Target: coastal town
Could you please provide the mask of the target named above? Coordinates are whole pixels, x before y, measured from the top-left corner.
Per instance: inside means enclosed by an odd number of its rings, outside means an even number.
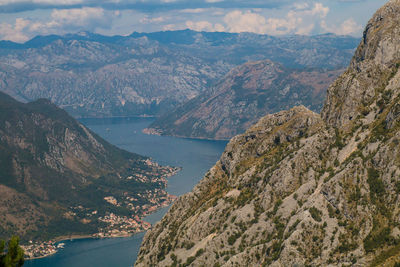
[[[72,220],[77,219],[83,223],[89,223],[95,221],[100,225],[97,232],[89,235],[81,236],[68,236],[43,242],[30,240],[28,244],[21,246],[24,250],[26,259],[32,259],[46,257],[54,254],[65,246],[62,240],[81,238],[106,238],[127,237],[140,232],[146,231],[151,228],[151,224],[143,220],[143,218],[161,208],[170,206],[169,205],[178,198],[173,195],[168,194],[165,189],[157,188],[133,195],[126,192],[123,197],[119,197],[111,195],[104,197],[104,206],[109,205],[129,209],[131,215],[127,216],[118,215],[112,212],[105,212],[103,215],[99,210],[84,207],[80,205],[72,207],[63,216]],[[161,166],[157,163],[148,159],[144,162],[150,167],[149,171],[142,173],[135,173],[130,175],[125,178],[127,180],[136,180],[155,183],[158,182],[162,184],[162,188],[165,188],[167,184],[167,178],[176,174],[181,168],[166,166]],[[145,202],[147,204],[137,204]],[[157,171],[151,171],[152,169]]]

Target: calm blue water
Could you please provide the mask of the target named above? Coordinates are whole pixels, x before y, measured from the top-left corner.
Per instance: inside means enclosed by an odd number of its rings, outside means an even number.
[[[126,150],[151,157],[160,164],[166,165],[179,166],[183,168],[178,174],[170,178],[167,190],[170,194],[181,195],[191,190],[203,176],[208,169],[212,167],[219,158],[227,142],[223,141],[210,141],[146,135],[140,132],[154,120],[150,118],[114,118],[112,119],[84,119],[80,121],[89,128],[111,143]],[[34,267],[63,266],[83,267],[92,266],[132,266],[137,256],[144,234],[140,233],[132,237],[126,238],[104,239],[86,239],[63,242],[67,245],[56,254],[46,258],[26,262],[24,266]],[[152,223],[159,221],[169,208],[164,208],[149,216],[145,219]]]

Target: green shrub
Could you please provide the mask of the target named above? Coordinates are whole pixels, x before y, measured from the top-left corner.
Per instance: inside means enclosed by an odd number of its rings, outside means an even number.
[[[228,243],[229,245],[233,245],[236,241],[241,235],[240,233],[236,233],[232,234],[232,235],[228,237]]]
[[[321,214],[322,216],[322,212],[316,208],[315,207],[311,207],[309,210],[310,213],[312,217],[315,221],[320,222],[322,221]]]
[[[204,253],[204,249],[201,249],[197,250],[197,251],[195,255],[195,257],[199,257],[200,256]]]
[[[378,171],[377,170],[373,168],[369,168],[368,171],[368,177],[367,181],[369,185],[370,189],[370,195],[371,199],[375,202],[377,198],[378,198],[382,197],[385,192],[385,188],[383,182],[379,177],[380,176]]]
[[[363,242],[365,251],[368,252],[373,252],[377,248],[383,247],[385,244],[389,243],[392,239],[390,235],[390,227],[386,227],[377,233],[372,232],[365,238]]]
[[[186,263],[185,262],[184,266],[188,266],[194,262],[196,258],[194,256],[190,256],[192,257],[187,258]]]

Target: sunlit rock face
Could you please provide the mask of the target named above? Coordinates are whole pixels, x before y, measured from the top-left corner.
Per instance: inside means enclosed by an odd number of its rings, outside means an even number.
[[[179,199],[161,221],[144,238],[136,266],[165,266],[170,265],[205,266],[393,266],[398,260],[400,253],[398,245],[399,239],[400,145],[400,125],[398,121],[400,94],[399,50],[400,0],[389,2],[377,11],[366,27],[364,37],[348,69],[331,85],[321,116],[303,107],[297,107],[271,115],[265,116],[243,134],[232,138],[221,158],[192,191]]]

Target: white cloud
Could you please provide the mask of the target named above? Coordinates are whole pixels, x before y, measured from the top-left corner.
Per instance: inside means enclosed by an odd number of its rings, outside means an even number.
[[[303,10],[309,8],[309,4],[304,2],[305,3],[294,3],[293,6],[296,10]]]
[[[163,31],[167,31],[176,30],[177,28],[178,27],[174,24],[167,24],[163,26]]]
[[[140,23],[147,24],[157,23],[161,23],[167,20],[169,18],[161,16],[159,17],[150,18],[146,16],[144,18],[140,19]]]
[[[324,6],[320,3],[315,3],[314,7],[313,8],[310,13],[311,13],[311,15],[317,15],[321,17],[322,18],[326,17],[329,12],[329,8]],[[310,12],[308,12],[306,11],[306,14]]]
[[[251,12],[252,11],[243,12],[239,10],[236,10],[229,13],[224,17],[224,21],[226,24],[229,32],[250,32],[262,34],[266,33],[267,29],[267,22],[265,17],[259,14]]]
[[[68,5],[79,4],[83,3],[83,0],[32,0],[32,3],[40,4],[44,4],[61,5]],[[20,1],[18,2],[22,2],[24,1]],[[15,2],[17,2],[16,0]]]
[[[278,35],[295,34],[308,35],[329,32],[340,34],[352,34],[356,35],[361,32],[361,28],[355,21],[360,22],[357,16],[352,19],[345,20],[354,14],[337,14],[337,8],[330,10],[328,1],[316,0],[282,1],[282,8],[272,9],[268,7],[252,6],[243,9],[241,5],[245,6],[249,3],[256,3],[268,2],[268,0],[254,0],[232,1],[232,7],[228,9],[217,7],[209,3],[220,2],[231,3],[223,0],[206,0],[192,1],[196,4],[184,5],[188,0],[90,0],[91,7],[75,8],[68,8],[72,5],[85,6],[89,0],[0,0],[0,5],[5,10],[4,5],[21,3],[34,4],[46,7],[37,14],[33,13],[15,13],[15,17],[10,13],[8,18],[0,22],[0,39],[7,39],[22,42],[39,34],[62,34],[86,30],[110,35],[115,34],[128,34],[134,30],[147,32],[163,30],[175,30],[188,28],[199,31],[253,32],[260,34]],[[136,4],[152,7],[157,3],[164,7],[150,12],[144,8],[140,10],[133,9],[129,11],[124,9],[134,8]],[[110,8],[111,4],[126,4],[118,8]],[[57,8],[61,6],[69,6],[66,8]],[[339,21],[337,25],[334,23],[335,19]],[[170,5],[166,3],[176,2]]]
[[[211,13],[213,16],[222,16],[226,14],[221,10],[217,10]]]
[[[183,9],[179,11],[182,13],[189,13],[193,14],[202,13],[207,11],[210,9],[202,8],[198,8],[194,9]]]
[[[310,35],[313,30],[314,30],[315,26],[315,24],[313,23],[309,23],[311,24],[302,27],[298,27],[297,31],[295,33],[299,35]]]
[[[50,20],[46,21],[32,20],[28,20],[21,18],[17,18],[14,25],[6,23],[0,24],[0,39],[9,40],[17,42],[24,42],[33,36],[40,34],[42,35],[47,34],[63,34],[69,32],[85,30],[94,31],[98,28],[106,29],[111,27],[111,22],[113,18],[120,16],[119,12],[106,11],[101,8],[85,7],[78,9],[54,9],[51,13]]]
[[[73,27],[86,26],[89,24],[95,24],[99,26],[104,26],[107,22],[105,18],[105,12],[103,8],[84,7],[79,9],[60,9],[62,10],[57,9],[53,10],[52,15],[51,13],[52,22],[56,23],[56,25]]]
[[[353,35],[359,33],[360,30],[362,30],[362,26],[358,25],[354,20],[355,19],[352,18],[345,20],[342,24],[337,27],[333,26],[328,26],[325,20],[324,22],[324,19],[321,23],[321,28],[326,32],[333,33],[339,35]]]
[[[269,18],[268,20],[267,29],[266,33],[273,35],[278,35],[287,34],[295,32],[298,27],[302,24],[303,20],[300,16],[298,16],[296,12],[292,11],[290,11],[286,16],[285,18]]]
[[[221,32],[225,31],[225,27],[221,24],[217,24],[213,25],[213,24],[207,21],[199,21],[195,22],[191,21],[187,21],[186,24],[187,28],[197,31],[219,32]]]
[[[312,6],[307,3],[298,3],[293,5],[291,10],[283,17],[271,17],[267,18],[260,14],[255,10],[245,12],[238,10],[233,11],[229,13],[224,17],[224,21],[227,26],[225,27],[231,32],[251,32],[261,34],[279,35],[290,34],[301,34],[306,35],[311,34],[315,27],[315,21],[321,20],[327,16],[330,10],[329,8],[320,3],[315,3]]]
[[[30,38],[25,34],[22,32],[25,30],[30,23],[30,21],[22,18],[17,18],[14,25],[8,24],[9,23],[4,23],[0,24],[0,36],[2,40],[8,40],[18,42],[24,42],[28,40]]]
[[[40,4],[59,5],[68,5],[81,4],[85,2],[82,0],[33,0],[29,1],[25,0],[0,0],[0,6],[8,5],[10,4],[27,3]]]

